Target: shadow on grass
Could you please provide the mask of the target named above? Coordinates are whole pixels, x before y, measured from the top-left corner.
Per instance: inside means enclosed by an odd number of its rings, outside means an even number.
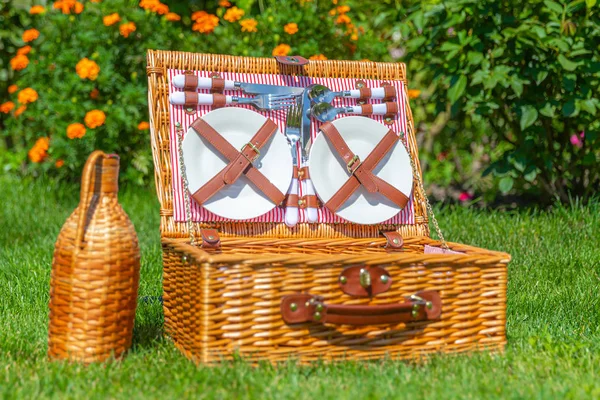
[[[162,306],[162,296],[145,296],[138,299],[137,313],[134,328],[132,346],[133,351],[149,349],[159,346],[164,340],[164,316]]]

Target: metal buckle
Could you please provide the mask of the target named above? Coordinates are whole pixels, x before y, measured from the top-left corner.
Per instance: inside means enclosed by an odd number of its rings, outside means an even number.
[[[358,155],[354,155],[354,157],[348,162],[347,167],[347,171],[351,174],[352,174],[359,168],[362,163],[359,158]],[[353,168],[354,164],[356,166]]]
[[[249,142],[242,146],[242,147],[240,151],[243,156],[251,163],[254,163],[260,156],[260,151],[253,143]],[[248,158],[244,153],[244,150],[246,146],[249,146],[256,154],[252,159]]]

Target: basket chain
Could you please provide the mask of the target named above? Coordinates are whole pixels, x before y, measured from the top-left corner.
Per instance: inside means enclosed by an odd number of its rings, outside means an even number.
[[[180,122],[176,122],[176,128],[178,140],[178,156],[179,160],[180,172],[184,186],[184,200],[186,216],[186,220],[187,226],[190,236],[190,244],[194,245],[196,242],[196,238],[194,232],[194,225],[192,222],[191,212],[191,208],[189,196],[189,186],[186,169],[183,157],[182,143],[183,141],[183,128]]]
[[[448,250],[449,248],[447,244],[439,226],[438,222],[423,185],[423,181],[414,161],[413,157],[409,151],[404,141],[405,137],[404,132],[400,132],[401,141],[405,148],[409,156],[410,161],[413,174],[417,180],[420,189],[425,201],[428,214],[430,216],[439,239],[440,239],[442,248]]]

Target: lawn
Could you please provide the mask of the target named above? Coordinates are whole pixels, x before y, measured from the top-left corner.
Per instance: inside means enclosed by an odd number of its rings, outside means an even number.
[[[122,188],[121,202],[134,223],[141,243],[142,259],[140,294],[133,348],[122,362],[85,366],[47,361],[47,338],[49,278],[54,242],[64,221],[78,203],[78,188],[41,182],[22,182],[0,177],[0,370],[0,398],[244,398],[264,399],[297,398],[309,399],[430,398],[540,398],[600,398],[600,201],[584,207],[575,203],[568,206],[556,206],[546,212],[530,209],[510,212],[473,210],[461,207],[438,209],[440,224],[450,240],[508,252],[514,257],[509,267],[507,330],[509,344],[505,353],[434,357],[423,365],[386,360],[380,362],[323,364],[301,367],[289,363],[276,368],[266,365],[254,368],[241,361],[212,368],[197,367],[184,358],[162,334],[162,308],[157,298],[161,293],[161,259],[158,205],[154,191]]]

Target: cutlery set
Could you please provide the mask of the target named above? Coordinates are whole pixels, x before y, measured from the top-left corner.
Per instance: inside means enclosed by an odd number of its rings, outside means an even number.
[[[171,104],[195,110],[197,106],[207,105],[218,108],[228,105],[239,105],[248,104],[261,111],[287,110],[284,134],[290,149],[292,164],[294,168],[294,174],[287,193],[285,204],[285,224],[291,227],[295,226],[299,219],[299,209],[305,209],[306,222],[318,222],[318,211],[319,203],[308,170],[309,153],[311,149],[311,118],[324,124],[334,121],[339,114],[370,115],[390,115],[398,113],[398,103],[388,101],[377,104],[365,104],[337,107],[330,104],[335,98],[370,99],[386,100],[396,97],[395,88],[388,86],[377,88],[364,88],[353,90],[334,91],[321,84],[313,84],[306,87],[293,87],[265,84],[240,82],[218,78],[204,78],[186,74],[178,74],[171,79],[172,86],[184,90],[170,93],[169,100]],[[239,91],[253,97],[243,97],[218,93],[224,91]],[[197,90],[210,90],[214,93],[198,93]],[[298,160],[297,146],[300,146],[300,160]],[[356,172],[348,167],[349,174]],[[357,161],[356,168],[361,163]]]

